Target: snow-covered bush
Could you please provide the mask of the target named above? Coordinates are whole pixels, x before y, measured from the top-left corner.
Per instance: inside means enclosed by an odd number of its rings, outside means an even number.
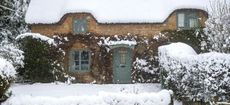
[[[4,41],[0,43],[0,56],[5,59],[7,59],[12,65],[13,63],[13,65],[16,70],[21,67],[23,67],[24,63],[23,60],[24,58],[23,51],[22,51],[19,49],[18,48],[15,44],[7,42],[8,41]]]
[[[18,71],[19,75],[23,77],[25,79],[27,79],[33,82],[50,82],[63,79],[64,75],[63,61],[64,57],[64,53],[62,49],[58,47],[59,46],[55,43],[54,39],[38,34],[32,33],[27,33],[19,35],[16,39],[17,39],[21,49],[24,51],[24,57],[25,55],[24,62],[25,63],[24,67],[20,68]]]
[[[158,48],[159,52],[159,62],[161,67],[162,83],[165,88],[168,88],[173,90],[176,96],[176,98],[181,99],[186,97],[192,100],[197,100],[210,101],[213,96],[217,96],[220,97],[220,100],[227,100],[230,94],[230,55],[228,54],[219,53],[213,52],[201,54],[198,55],[191,47],[183,43],[173,43],[169,45],[162,46]]]
[[[11,82],[15,77],[16,72],[15,69],[11,63],[6,60],[2,58],[0,58],[0,104],[2,100],[3,102],[8,96],[8,95],[7,91],[9,87]]]
[[[230,53],[230,1],[228,0],[215,0],[217,1],[212,1],[210,5],[211,8],[209,10],[209,16],[208,20],[204,23],[206,24],[205,26],[206,28],[204,29],[205,33],[204,36],[207,37],[207,41],[206,42],[208,47],[210,51],[215,51],[223,53]]]

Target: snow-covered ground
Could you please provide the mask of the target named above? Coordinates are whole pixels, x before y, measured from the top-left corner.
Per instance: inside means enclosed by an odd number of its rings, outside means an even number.
[[[12,95],[3,105],[116,105],[134,105],[139,103],[141,105],[167,105],[170,101],[170,91],[166,90],[161,90],[160,84],[101,84],[103,85],[97,84],[72,84],[70,85],[62,83],[52,83],[42,84],[38,83],[36,84],[28,85],[19,84],[15,84],[11,87]]]

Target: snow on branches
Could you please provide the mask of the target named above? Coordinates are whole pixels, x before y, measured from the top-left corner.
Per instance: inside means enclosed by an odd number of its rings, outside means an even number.
[[[16,74],[16,73],[15,69],[12,64],[5,59],[1,58],[0,59],[0,77],[4,79],[7,78],[14,78]]]
[[[215,51],[223,53],[230,53],[230,1],[228,0],[218,0],[214,2],[213,0],[210,4],[211,9],[210,7],[209,12],[209,17],[205,24],[206,25],[204,29],[205,33],[204,37],[207,37],[207,41],[206,41],[210,51]]]
[[[213,96],[219,96],[223,100],[227,100],[228,95],[230,91],[230,54],[228,54],[213,52],[201,54],[198,55],[191,47],[183,43],[177,42],[179,43],[173,43],[169,45],[162,46],[158,48],[159,52],[159,61],[161,68],[161,73],[163,77],[163,83],[165,87],[174,90],[175,94],[178,99],[184,98],[186,97],[190,99],[210,101]]]

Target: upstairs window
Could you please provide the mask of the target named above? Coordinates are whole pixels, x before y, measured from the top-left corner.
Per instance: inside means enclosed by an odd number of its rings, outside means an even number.
[[[182,28],[183,30],[183,28],[186,29],[195,28],[199,26],[199,23],[197,13],[194,11],[180,11],[182,12],[178,12],[177,15],[177,26],[178,28]]]
[[[73,50],[75,51],[70,51],[70,59],[69,57],[70,61],[69,60],[70,64],[69,62],[70,65],[70,70],[73,71],[86,71],[90,70],[90,52],[87,50]]]
[[[76,34],[80,34],[88,32],[87,31],[87,20],[85,19],[75,19],[73,22],[73,32]]]

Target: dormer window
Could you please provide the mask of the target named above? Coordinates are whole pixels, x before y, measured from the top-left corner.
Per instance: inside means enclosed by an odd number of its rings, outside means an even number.
[[[181,11],[177,13],[177,27],[179,28],[186,29],[195,28],[199,26],[199,23],[197,13],[196,11],[190,11],[186,10],[188,11]]]
[[[76,34],[82,34],[87,32],[87,20],[85,19],[74,19],[73,24],[73,32]]]

